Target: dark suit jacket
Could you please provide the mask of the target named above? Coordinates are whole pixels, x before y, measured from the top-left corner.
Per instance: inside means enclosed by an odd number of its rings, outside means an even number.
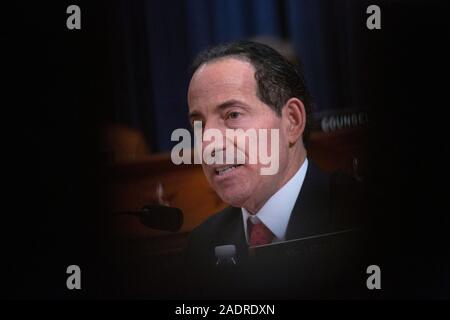
[[[280,246],[279,255],[275,256],[271,254],[263,259],[256,259],[249,256],[249,249],[245,236],[241,208],[228,207],[222,211],[212,216],[194,230],[190,235],[186,250],[187,292],[188,297],[219,298],[301,298],[343,297],[348,292],[335,292],[343,288],[341,284],[333,280],[343,280],[340,272],[348,267],[348,265],[337,266],[343,256],[334,254],[343,249],[332,248],[333,258],[330,257],[330,250],[320,256],[302,255],[286,255],[286,246]],[[326,174],[310,161],[303,184],[289,221],[286,234],[286,241],[358,227],[361,225],[363,196],[362,192],[363,188],[352,178],[341,174]],[[231,244],[236,246],[236,258],[239,266],[221,269],[216,266],[215,246]]]

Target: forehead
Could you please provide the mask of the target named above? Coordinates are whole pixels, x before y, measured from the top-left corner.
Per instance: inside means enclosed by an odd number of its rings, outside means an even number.
[[[189,85],[188,96],[189,106],[201,104],[202,105],[214,103],[219,103],[223,100],[228,99],[249,99],[256,98],[256,82],[254,78],[255,69],[249,62],[235,58],[222,58],[202,65],[194,74]]]

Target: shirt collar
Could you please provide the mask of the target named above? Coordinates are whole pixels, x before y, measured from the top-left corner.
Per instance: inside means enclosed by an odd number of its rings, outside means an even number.
[[[286,232],[290,217],[303,183],[306,173],[308,165],[308,161],[306,157],[304,162],[294,176],[274,194],[270,197],[260,210],[255,215],[251,215],[245,208],[241,208],[243,217],[244,229],[247,240],[248,242],[247,227],[247,220],[249,216],[253,216],[255,221],[261,221],[275,236],[274,242],[284,241]]]

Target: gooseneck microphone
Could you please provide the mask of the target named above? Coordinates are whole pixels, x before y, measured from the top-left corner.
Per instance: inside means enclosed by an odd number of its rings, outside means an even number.
[[[125,211],[117,212],[117,214],[128,215],[132,215],[137,217],[140,219],[141,223],[150,228],[166,231],[176,232],[180,229],[183,223],[183,215],[182,211],[178,208],[154,204],[156,205],[146,205],[138,211]]]

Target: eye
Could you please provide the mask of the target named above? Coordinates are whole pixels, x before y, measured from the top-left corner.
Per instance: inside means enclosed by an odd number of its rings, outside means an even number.
[[[236,119],[242,114],[239,112],[234,111],[229,113],[228,112],[227,118],[230,119]]]

